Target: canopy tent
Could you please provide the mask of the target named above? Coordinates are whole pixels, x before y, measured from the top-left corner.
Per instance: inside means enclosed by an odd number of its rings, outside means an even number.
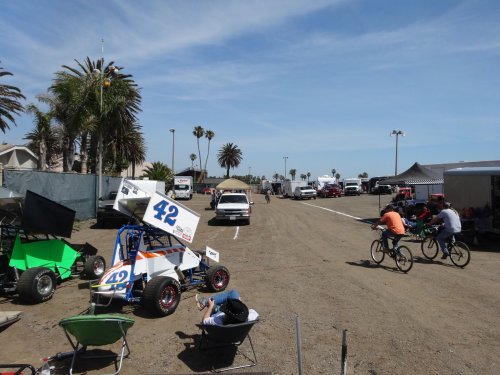
[[[384,184],[393,185],[426,185],[443,184],[443,180],[442,176],[435,172],[421,165],[416,161],[409,169],[402,173],[392,177],[383,181]]]
[[[218,190],[249,190],[252,188],[251,187],[242,181],[232,178],[230,178],[225,180],[216,186],[217,191]]]

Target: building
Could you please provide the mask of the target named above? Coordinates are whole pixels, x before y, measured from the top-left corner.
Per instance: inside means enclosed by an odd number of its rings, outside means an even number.
[[[0,144],[0,162],[4,169],[37,169],[38,157],[30,150],[24,146],[19,146],[8,144]]]

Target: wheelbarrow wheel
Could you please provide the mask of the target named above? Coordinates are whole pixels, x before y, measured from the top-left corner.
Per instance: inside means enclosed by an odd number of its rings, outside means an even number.
[[[164,276],[157,277],[154,277],[147,283],[143,293],[143,306],[156,315],[161,316],[166,316],[172,314],[176,309],[180,301],[181,291],[181,287],[178,281],[170,277]]]
[[[98,279],[104,274],[106,268],[106,264],[105,260],[102,256],[98,255],[92,255],[94,256],[89,256],[85,262],[84,267],[84,272],[86,277],[93,280]]]
[[[36,267],[27,270],[22,273],[17,284],[17,292],[21,300],[30,303],[39,303],[44,302],[52,298],[56,288],[56,274],[51,270],[44,267]]]

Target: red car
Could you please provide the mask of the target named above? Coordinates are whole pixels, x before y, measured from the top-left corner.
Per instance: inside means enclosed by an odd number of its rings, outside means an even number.
[[[339,185],[335,184],[326,184],[323,189],[320,190],[318,195],[321,197],[325,198],[332,197],[341,197],[343,192]]]

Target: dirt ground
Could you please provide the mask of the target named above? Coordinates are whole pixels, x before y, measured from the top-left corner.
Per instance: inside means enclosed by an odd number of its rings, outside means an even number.
[[[212,220],[214,213],[209,208],[209,196],[198,196],[185,204],[202,215],[191,249],[201,249],[207,245],[221,252],[221,262],[231,273],[229,288],[238,289],[249,306],[257,310],[262,318],[251,333],[258,360],[258,366],[240,372],[271,372],[275,374],[298,374],[296,339],[296,317],[300,317],[303,374],[340,374],[342,330],[348,330],[347,374],[500,374],[500,241],[494,239],[475,248],[469,265],[463,269],[453,266],[449,260],[426,261],[421,254],[419,243],[405,240],[417,260],[408,275],[398,271],[392,259],[387,259],[379,266],[370,260],[369,247],[376,235],[365,221],[377,217],[379,206],[389,202],[390,196],[363,196],[297,201],[272,196],[271,204],[266,204],[263,195],[253,195],[253,217],[250,225],[215,225]],[[196,326],[202,316],[195,306],[194,295],[198,292],[209,295],[206,289],[184,291],[177,311],[169,317],[154,318],[138,306],[116,305],[109,311],[125,313],[136,321],[129,331],[130,357],[124,361],[122,374],[182,374],[208,372],[210,360],[223,361],[221,354],[200,354],[194,345],[200,334]],[[12,298],[0,298],[0,310],[23,310],[23,319],[0,331],[0,363],[30,363],[39,367],[41,358],[71,349],[58,323],[61,318],[81,313],[88,307],[89,295],[88,282],[76,278],[61,284],[50,301],[37,305],[25,305]],[[90,242],[110,262],[117,229],[96,229],[91,221],[76,224],[70,243]],[[100,373],[113,371],[113,363],[88,361],[76,366],[76,372]],[[69,360],[54,362],[57,373],[68,373]],[[226,353],[224,359],[238,363],[244,359],[239,354],[234,357]]]

